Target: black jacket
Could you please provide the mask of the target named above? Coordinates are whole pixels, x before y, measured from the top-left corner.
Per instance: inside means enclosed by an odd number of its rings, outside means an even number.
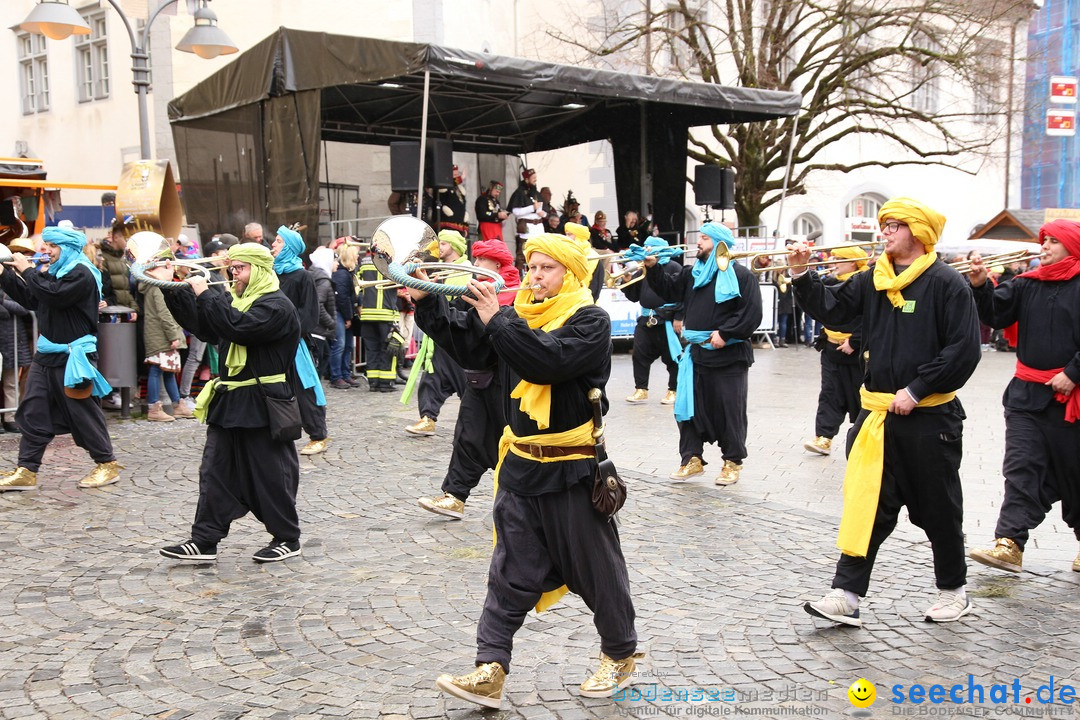
[[[99,290],[91,270],[80,263],[61,279],[30,267],[20,275],[8,267],[0,276],[0,288],[19,304],[37,314],[40,334],[56,343],[69,343],[85,335],[97,335]],[[57,367],[66,365],[68,353],[42,353],[38,351],[33,358],[44,366]],[[96,360],[96,354],[90,354],[90,360]]]
[[[219,354],[219,375],[222,380],[242,380],[254,377],[292,372],[300,336],[299,318],[291,301],[280,291],[269,293],[256,300],[248,311],[242,312],[232,307],[230,293],[205,292],[197,296],[187,287],[164,290],[164,296],[169,310],[182,326],[201,339],[217,346]],[[268,426],[266,405],[258,386],[253,385],[227,390],[220,386],[209,408],[207,422],[224,428],[255,428]],[[230,347],[234,342],[247,347],[247,364],[234,376],[230,375],[226,361]],[[271,397],[286,398],[294,394],[287,378],[285,383],[262,383],[262,392]]]
[[[333,339],[336,333],[336,317],[335,294],[331,279],[322,269],[312,267],[307,271],[314,283],[318,300],[318,324],[314,333],[321,336],[325,339]]]
[[[301,333],[305,338],[315,331],[319,323],[319,301],[313,280],[304,269],[299,269],[284,274],[278,275],[281,292],[293,303],[300,319]]]
[[[465,367],[497,362],[499,379],[505,391],[502,402],[508,425],[517,436],[557,433],[572,429],[588,421],[594,414],[586,393],[592,388],[604,390],[611,368],[610,318],[601,307],[590,305],[579,308],[562,327],[551,332],[530,329],[511,307],[504,307],[484,326],[473,309],[465,312],[451,308],[444,297],[430,295],[416,303],[416,324],[454,359]],[[500,489],[528,496],[564,491],[579,482],[591,482],[596,466],[595,459],[541,463],[509,452],[500,472]],[[511,398],[509,393],[524,379],[533,383],[551,385],[550,427],[541,432],[534,421],[520,409],[520,400]],[[608,401],[605,394],[602,404],[606,413]]]
[[[356,306],[357,300],[353,273],[340,265],[334,272],[331,279],[335,300],[336,313],[346,321],[350,321],[356,313]]]

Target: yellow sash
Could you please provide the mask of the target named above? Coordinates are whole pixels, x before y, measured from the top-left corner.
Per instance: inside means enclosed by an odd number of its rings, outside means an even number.
[[[508,425],[504,427],[503,435],[500,439],[498,461],[494,473],[493,496],[498,493],[499,476],[503,461],[509,451],[521,457],[543,463],[588,459],[590,455],[573,454],[556,458],[535,458],[514,447],[514,443],[540,445],[552,447],[570,447],[594,444],[592,433],[594,425],[592,419],[573,429],[559,433],[543,434],[520,437],[516,436]],[[539,613],[547,610],[568,592],[568,588],[564,585],[559,588],[543,593],[535,608]],[[493,527],[493,547],[497,542],[497,538]]]
[[[227,381],[215,378],[206,383],[197,397],[193,413],[198,421],[205,423],[209,405],[220,385],[229,389],[254,385],[259,381],[265,384],[280,383],[287,381],[284,372],[267,376],[236,381]]]
[[[830,342],[838,345],[843,343],[846,340],[851,337],[851,333],[832,331],[825,327],[824,331]]]
[[[889,407],[895,397],[894,393],[872,392],[863,387],[860,391],[862,407],[870,412],[860,429],[848,459],[843,488],[844,504],[836,546],[846,555],[857,557],[866,557],[879,499],[884,463],[884,422]],[[930,407],[944,404],[955,398],[956,392],[931,394],[919,402],[917,407]]]

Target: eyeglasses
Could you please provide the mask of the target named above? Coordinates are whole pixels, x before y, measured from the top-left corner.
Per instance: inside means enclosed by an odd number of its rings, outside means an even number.
[[[885,234],[892,234],[902,227],[907,227],[906,223],[895,221],[888,221],[881,226],[881,232]]]

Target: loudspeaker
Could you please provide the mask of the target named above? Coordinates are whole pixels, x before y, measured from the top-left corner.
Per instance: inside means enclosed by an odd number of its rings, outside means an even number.
[[[396,192],[417,192],[417,181],[419,170],[419,142],[390,142],[391,176],[391,191]],[[454,186],[452,167],[452,142],[444,139],[429,139],[426,146],[425,185],[436,188],[450,188]]]
[[[694,189],[695,193],[695,204],[701,206],[710,205],[715,209],[734,209],[734,184],[735,174],[733,170],[715,165],[700,165],[695,167]]]
[[[453,164],[452,153],[452,141],[444,139],[429,139],[427,143],[427,158],[425,172],[428,184],[436,189],[453,188],[454,184],[452,168]]]

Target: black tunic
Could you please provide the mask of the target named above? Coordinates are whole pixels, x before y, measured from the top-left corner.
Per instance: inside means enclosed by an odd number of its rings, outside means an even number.
[[[901,292],[914,311],[906,312],[892,305],[885,293],[874,288],[872,271],[859,273],[840,285],[828,287],[813,273],[807,272],[792,282],[798,301],[812,317],[829,327],[837,327],[861,317],[863,346],[869,353],[865,384],[870,392],[893,393],[906,387],[920,400],[931,394],[953,392],[965,385],[981,358],[978,322],[968,283],[954,270],[938,260]],[[919,409],[924,412],[950,412],[949,404]]]
[[[646,281],[659,296],[670,302],[684,302],[684,327],[688,330],[717,330],[725,342],[734,339],[749,340],[760,325],[763,311],[760,292],[756,275],[736,262],[733,266],[739,284],[740,296],[721,303],[715,301],[715,280],[700,288],[695,288],[692,267],[682,267],[678,274],[668,274],[661,265],[657,264],[647,270]],[[691,347],[691,356],[695,364],[707,367],[725,367],[738,363],[750,366],[754,360],[751,342],[728,343],[719,350],[707,350],[696,345]]]
[[[61,278],[29,268],[20,275],[9,267],[0,275],[0,287],[14,300],[37,315],[40,334],[56,343],[66,344],[86,335],[97,335],[99,293],[96,281],[88,267],[77,265],[67,274]],[[38,350],[33,359],[46,367],[57,367],[65,365],[69,356],[65,353],[43,353]],[[92,354],[88,356],[93,360],[96,356]]]
[[[994,287],[988,282],[978,288],[972,288],[980,320],[991,327],[1002,328],[1018,322],[1017,358],[1024,364],[1035,369],[1046,370],[1063,367],[1066,374],[1073,382],[1080,383],[1080,277],[1062,282],[1050,282],[1018,277]],[[1029,411],[1041,411],[1054,401],[1054,390],[1045,384],[1025,381],[1013,377],[1005,391],[1002,403],[1008,408]]]
[[[670,303],[660,296],[646,280],[640,280],[624,288],[622,292],[628,299],[639,304],[642,308],[655,310]],[[682,301],[672,301],[675,305],[658,313],[662,320],[684,319],[684,307]],[[677,263],[671,261],[661,266],[665,273],[673,278],[681,273],[682,267]]]
[[[319,327],[319,305],[318,294],[313,280],[305,270],[300,269],[279,275],[279,289],[292,303],[296,309],[300,320],[301,334],[306,338]]]
[[[458,362],[470,366],[498,363],[499,380],[506,392],[502,399],[504,413],[511,430],[518,436],[558,433],[573,429],[589,421],[594,414],[586,393],[592,388],[604,389],[611,370],[610,318],[602,308],[592,305],[579,308],[562,328],[549,332],[530,329],[511,307],[502,308],[484,327],[474,310],[466,312],[452,309],[443,298],[428,296],[416,304],[416,323]],[[540,463],[508,452],[499,477],[501,487],[518,495],[533,496],[563,491],[580,482],[591,481],[596,465],[595,459]],[[510,394],[522,379],[538,384],[551,385],[550,427],[542,432]],[[602,406],[607,410],[606,394]]]
[[[179,323],[202,340],[217,345],[220,359],[219,366],[221,380],[240,380],[288,372],[293,365],[300,336],[299,319],[294,306],[283,293],[277,291],[261,296],[245,313],[233,308],[230,294],[205,292],[197,297],[187,288],[167,290],[164,294],[168,308]],[[227,390],[221,385],[210,406],[207,418],[208,423],[228,428],[248,428],[267,427],[269,423],[265,406],[259,387],[254,385]],[[247,346],[247,361],[243,369],[235,376],[230,375],[226,363],[230,346],[234,342]],[[263,383],[262,388],[268,396],[282,398],[291,397],[291,385],[285,383]]]
[[[477,220],[479,222],[501,223],[504,221],[497,216],[502,210],[498,199],[485,192],[480,195],[475,202],[474,208]]]

